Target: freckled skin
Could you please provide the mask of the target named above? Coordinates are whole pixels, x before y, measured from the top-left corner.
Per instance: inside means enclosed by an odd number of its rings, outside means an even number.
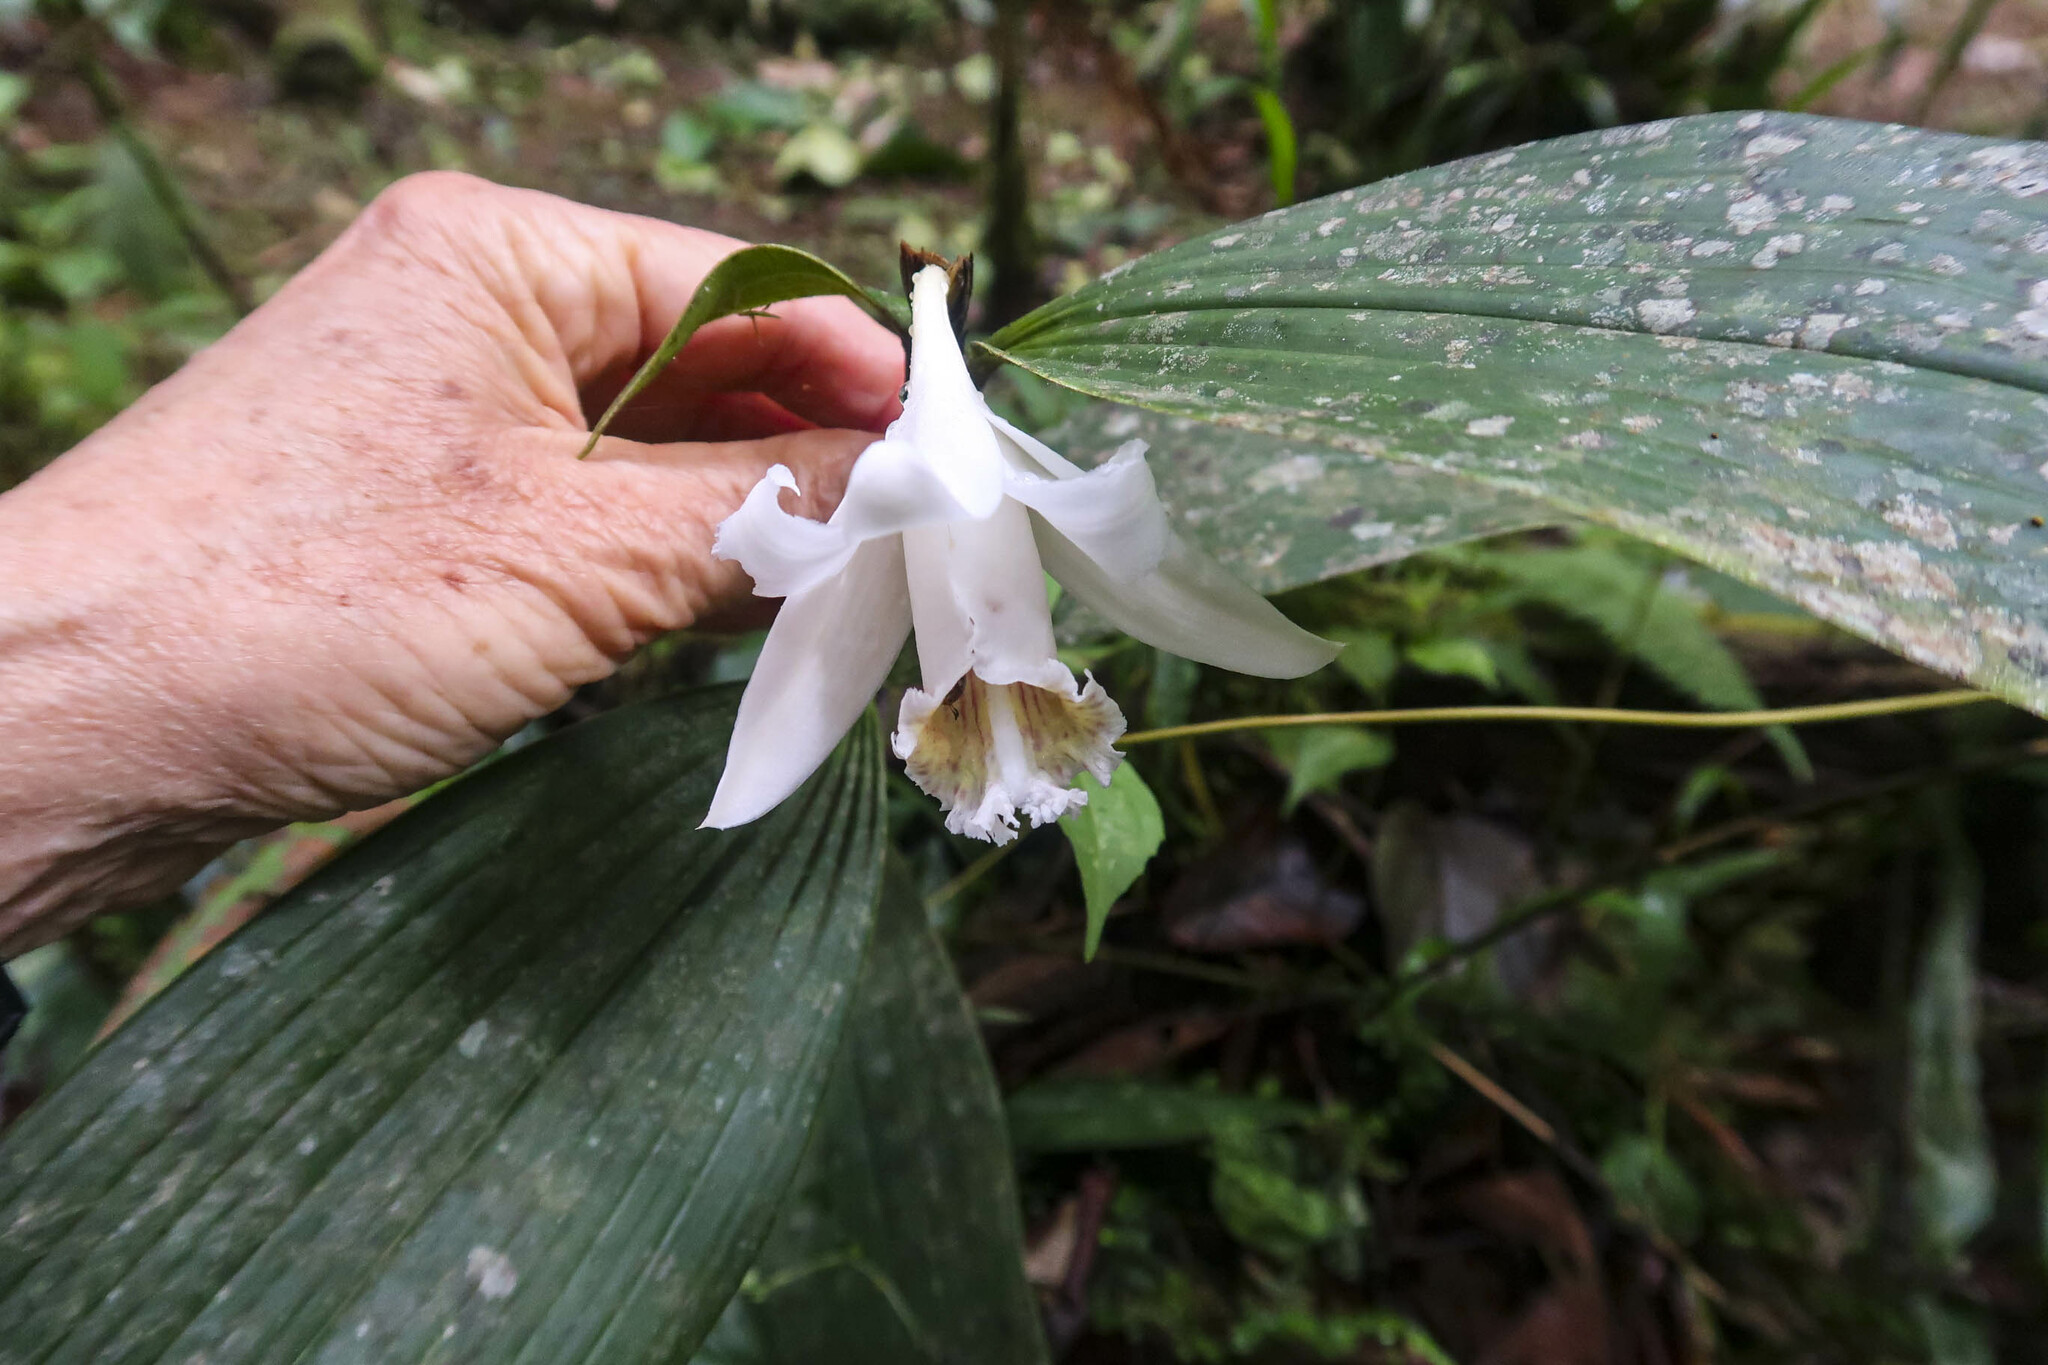
[[[853,456],[898,412],[900,344],[845,300],[802,300],[705,328],[620,424],[589,461],[577,462],[584,422],[662,338],[706,270],[738,242],[455,175],[402,180],[275,298],[108,426],[0,500],[0,958],[55,937],[92,912],[144,901],[174,886],[224,843],[269,826],[372,805],[458,770],[655,636],[748,596],[736,566],[710,558],[713,530],[772,463],[797,471],[805,516],[828,516]]]

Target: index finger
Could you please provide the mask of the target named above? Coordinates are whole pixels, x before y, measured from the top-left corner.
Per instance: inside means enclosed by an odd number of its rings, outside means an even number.
[[[849,300],[828,295],[780,302],[762,314],[721,318],[700,328],[677,356],[623,410],[611,428],[615,433],[656,442],[704,438],[700,427],[707,410],[715,410],[720,396],[745,393],[761,394],[810,425],[879,432],[899,414],[904,371],[902,343]],[[585,414],[593,420],[624,387],[638,366],[666,335],[665,331],[654,343],[593,383],[583,384]],[[879,331],[887,346],[877,348],[872,333]]]

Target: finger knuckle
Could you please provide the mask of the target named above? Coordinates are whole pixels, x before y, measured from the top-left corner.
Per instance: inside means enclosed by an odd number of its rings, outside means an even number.
[[[393,239],[411,238],[441,230],[455,217],[472,211],[497,188],[477,177],[454,171],[428,171],[405,176],[382,191],[363,212],[358,229],[374,237]]]

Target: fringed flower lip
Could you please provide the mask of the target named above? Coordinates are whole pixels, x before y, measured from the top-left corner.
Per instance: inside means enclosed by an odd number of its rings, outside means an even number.
[[[823,523],[786,512],[779,495],[797,484],[787,467],[774,466],[718,530],[713,554],[737,562],[754,578],[756,595],[785,598],[742,700],[725,768],[704,825],[724,829],[758,819],[787,797],[820,765],[880,688],[907,635],[914,629],[923,685],[904,694],[892,743],[912,779],[946,811],[948,829],[1000,844],[1016,837],[1020,815],[1042,825],[1087,802],[1074,780],[1083,770],[1105,785],[1123,756],[1110,747],[1126,728],[1122,713],[1090,675],[1080,681],[1057,659],[1044,574],[1132,638],[1196,661],[1262,677],[1299,677],[1332,660],[1338,647],[1304,631],[1171,530],[1138,440],[1127,443],[1099,468],[1085,471],[990,411],[970,378],[959,341],[972,258],[952,263],[904,248],[904,269],[912,310],[909,374],[902,416],[856,460],[839,508]]]

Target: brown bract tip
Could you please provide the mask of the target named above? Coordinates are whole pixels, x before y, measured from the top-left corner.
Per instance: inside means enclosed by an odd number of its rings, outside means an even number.
[[[907,242],[899,242],[899,263],[902,282],[906,296],[910,293],[913,279],[926,266],[937,266],[946,272],[948,283],[948,313],[957,341],[965,343],[965,325],[973,284],[973,255],[969,253],[951,260],[935,252],[910,246]]]

